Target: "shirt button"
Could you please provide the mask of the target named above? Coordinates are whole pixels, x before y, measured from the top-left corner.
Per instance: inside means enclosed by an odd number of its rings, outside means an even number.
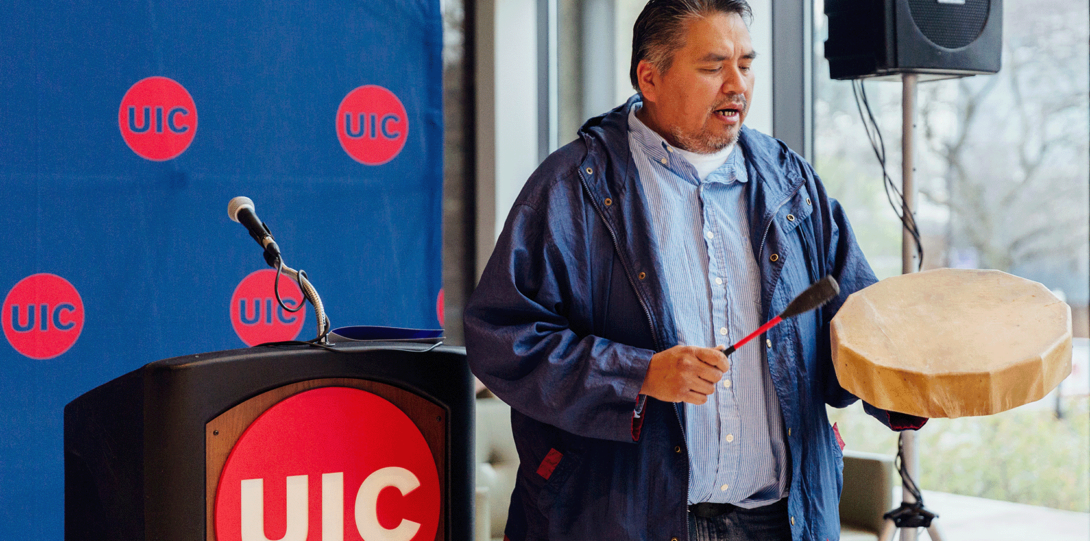
[[[715,282],[716,282],[717,285],[721,285],[723,282],[724,281],[720,278],[716,278]]]
[[[674,151],[671,147],[667,146],[666,148],[668,152],[673,153]]]
[[[727,335],[728,331],[727,328],[724,327],[720,329],[720,334],[723,335]]]
[[[728,484],[725,484],[721,486],[721,491],[725,491],[728,490],[729,486]]]
[[[733,442],[734,438],[735,437],[731,434],[728,434],[725,439],[728,443],[729,443]]]
[[[713,239],[714,237],[714,233],[710,231],[709,231],[704,235],[709,239]]]
[[[668,163],[668,159],[667,158],[664,158],[660,159],[660,161],[663,165],[666,165]]]
[[[723,382],[723,386],[726,388],[730,388],[732,384],[731,381],[732,380],[724,380]]]

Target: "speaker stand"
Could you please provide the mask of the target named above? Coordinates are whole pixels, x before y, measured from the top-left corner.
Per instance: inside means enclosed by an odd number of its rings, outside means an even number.
[[[918,502],[909,487],[919,488],[915,483],[919,469],[914,430],[905,430],[900,433],[899,451],[902,465],[898,470],[902,475],[902,505],[886,514],[884,526],[879,541],[892,541],[896,530],[901,529],[901,541],[917,541],[918,528],[925,527],[932,541],[942,541],[942,537],[933,521],[938,516],[924,508],[922,502]],[[915,164],[914,146],[918,74],[902,74],[902,187],[903,203],[902,212],[906,220],[914,215],[916,189],[914,180]],[[915,239],[907,227],[902,227],[902,274],[915,273],[919,265]]]

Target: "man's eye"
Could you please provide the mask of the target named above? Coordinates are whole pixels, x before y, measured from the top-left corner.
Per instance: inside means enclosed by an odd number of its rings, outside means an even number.
[[[703,68],[702,71],[706,73],[716,73],[720,71],[720,67],[716,67],[714,68]]]
[[[748,72],[752,69],[751,68],[750,66],[740,66],[741,67],[739,69],[743,72]]]

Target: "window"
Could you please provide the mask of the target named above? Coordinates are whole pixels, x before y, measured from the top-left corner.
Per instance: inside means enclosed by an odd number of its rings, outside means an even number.
[[[925,254],[924,267],[995,268],[1043,283],[1072,306],[1076,371],[1055,396],[992,417],[932,420],[917,436],[922,489],[1085,512],[1090,510],[1090,477],[1086,367],[1090,270],[1090,169],[1090,73],[1090,20],[1087,3],[1062,0],[1003,0],[1003,65],[998,75],[919,83],[916,149],[919,222]],[[832,195],[844,204],[863,249],[880,279],[901,273],[901,227],[882,189],[880,168],[866,138],[849,81],[831,81],[822,48],[826,32],[822,0],[816,0],[815,15],[814,165]],[[901,84],[867,81],[866,90],[885,139],[891,178],[900,186]],[[876,430],[857,405],[844,411],[829,409],[850,449],[891,454],[896,451],[896,435]]]

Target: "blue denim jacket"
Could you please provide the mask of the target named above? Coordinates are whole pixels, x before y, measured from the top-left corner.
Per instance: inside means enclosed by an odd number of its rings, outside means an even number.
[[[472,371],[499,397],[512,406],[512,422],[520,463],[505,533],[513,541],[528,539],[583,540],[688,540],[686,507],[688,467],[682,406],[649,399],[639,419],[632,414],[652,354],[677,344],[655,241],[627,141],[627,112],[638,96],[619,108],[588,121],[579,132],[580,138],[549,156],[528,181],[512,208],[479,284],[464,312],[467,352]],[[842,484],[842,452],[826,416],[825,403],[844,408],[858,399],[839,386],[830,359],[829,322],[849,294],[877,281],[856,243],[841,206],[828,197],[809,164],[779,141],[744,127],[739,140],[747,156],[751,246],[761,269],[761,306],[766,320],[781,312],[792,298],[820,277],[831,273],[841,285],[841,295],[821,309],[785,321],[766,335],[767,358],[788,434],[790,473],[789,511],[795,540],[839,539],[838,503]],[[867,405],[868,412],[893,429],[917,428],[922,420],[895,416]]]

